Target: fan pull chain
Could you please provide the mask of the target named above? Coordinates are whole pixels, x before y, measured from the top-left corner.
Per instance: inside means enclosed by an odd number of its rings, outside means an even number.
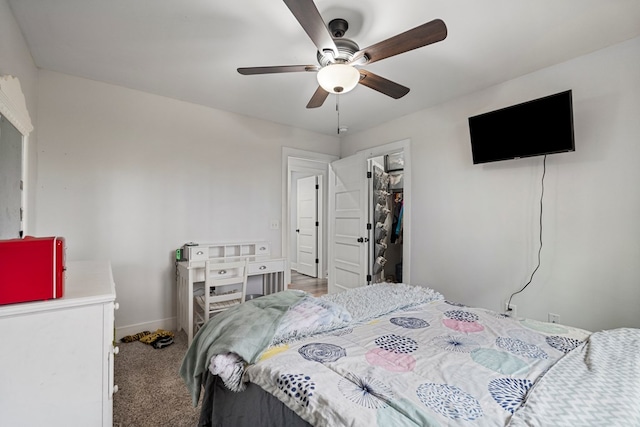
[[[336,95],[336,103],[337,121],[337,133],[339,136],[340,132],[340,118],[339,99],[340,97],[337,93]]]
[[[340,124],[340,114],[339,101],[340,95],[336,93],[336,102],[337,122],[337,134],[339,135],[343,133],[347,133],[348,127]]]

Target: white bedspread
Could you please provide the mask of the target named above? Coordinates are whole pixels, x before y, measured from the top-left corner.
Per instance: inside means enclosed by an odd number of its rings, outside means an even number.
[[[245,377],[275,396],[313,426],[389,427],[394,426],[487,426],[506,425],[536,380],[567,352],[579,345],[589,335],[585,331],[533,321],[518,321],[484,309],[471,308],[439,300],[381,316],[361,325],[270,348],[256,364],[247,368]]]
[[[328,295],[318,299],[307,295],[291,305],[282,317],[271,341],[272,345],[294,342],[311,336],[352,326],[399,309],[413,306],[438,299],[444,299],[441,294],[429,288],[402,284],[381,283],[364,288],[354,289],[347,293]],[[244,391],[243,378],[247,361],[234,352],[215,353],[210,360],[209,369],[212,374],[220,376],[226,386],[233,391]],[[254,350],[260,354],[267,347]]]

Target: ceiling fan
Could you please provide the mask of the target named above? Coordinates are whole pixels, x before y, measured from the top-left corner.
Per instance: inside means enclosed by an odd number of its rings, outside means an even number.
[[[436,19],[363,49],[353,41],[343,37],[348,28],[348,23],[343,19],[334,19],[326,25],[312,0],[283,0],[318,49],[317,54],[318,65],[302,65],[270,66],[237,68],[238,73],[245,75],[297,72],[316,72],[319,86],[307,105],[307,108],[316,108],[322,105],[330,93],[339,94],[352,90],[358,83],[396,99],[400,98],[409,92],[409,88],[365,70],[355,67],[368,64],[443,40],[447,35],[447,28],[442,20]]]

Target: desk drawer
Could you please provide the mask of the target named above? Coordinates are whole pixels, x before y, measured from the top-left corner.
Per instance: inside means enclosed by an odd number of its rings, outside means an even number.
[[[260,244],[256,244],[254,252],[256,256],[268,256],[270,252],[270,248],[268,243],[258,243]]]
[[[184,246],[184,252],[183,257],[187,260],[191,262],[196,261],[205,261],[209,259],[209,247],[205,246]]]
[[[258,261],[250,262],[248,266],[248,275],[253,275],[269,273],[274,272],[280,272],[284,271],[284,258],[279,260],[272,260]]]
[[[241,268],[237,267],[225,267],[223,263],[215,263],[211,268],[211,276],[212,280],[217,280],[230,278],[237,277],[242,277]]]

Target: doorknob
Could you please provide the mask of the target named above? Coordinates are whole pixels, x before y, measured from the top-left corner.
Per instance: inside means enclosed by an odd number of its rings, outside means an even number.
[[[363,237],[359,237],[357,240],[358,242],[363,243],[365,241]]]
[[[294,230],[298,233],[300,232],[300,229],[298,229]]]

